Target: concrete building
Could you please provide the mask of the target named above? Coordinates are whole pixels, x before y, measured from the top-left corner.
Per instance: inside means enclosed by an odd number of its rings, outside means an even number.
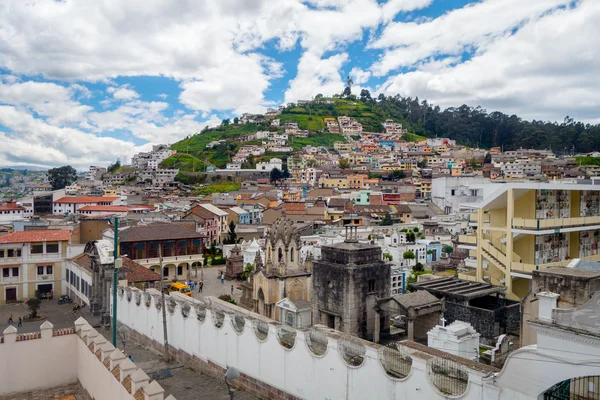
[[[56,215],[63,214],[77,213],[80,208],[88,206],[103,206],[120,205],[121,198],[117,196],[66,196],[52,201],[52,213]]]
[[[505,286],[507,290],[507,296],[512,299],[523,299],[529,291],[533,271],[556,266],[564,266],[577,258],[586,261],[600,261],[600,193],[596,185],[587,185],[556,183],[511,183],[502,185],[491,195],[471,206],[477,213],[471,217],[477,230],[475,235],[461,235],[458,240],[472,251],[470,255],[477,258],[477,268],[473,273],[464,275],[465,279],[470,279]]]
[[[489,178],[475,177],[441,177],[432,179],[431,192],[431,198],[434,204],[444,211],[447,214],[453,214],[459,212],[463,203],[476,203],[481,201],[495,190],[499,188],[501,184],[491,182]]]
[[[313,295],[312,304],[314,324],[321,324],[340,331],[371,340],[376,330],[376,317],[375,309],[376,299],[390,297],[391,278],[390,265],[383,262],[381,248],[375,245],[360,243],[356,240],[355,227],[348,227],[346,239],[343,243],[322,246],[320,259],[314,261],[313,274]],[[382,326],[386,327],[387,313],[383,313],[379,316]]]
[[[16,221],[21,220],[27,215],[26,208],[15,202],[9,202],[4,204],[0,205],[0,223]]]
[[[0,281],[0,304],[4,304],[19,301],[24,301],[34,296],[36,291],[44,294],[52,292],[57,295],[63,294],[63,285],[65,262],[67,255],[67,246],[71,239],[71,230],[29,230],[16,232],[0,237],[0,267],[2,274]]]

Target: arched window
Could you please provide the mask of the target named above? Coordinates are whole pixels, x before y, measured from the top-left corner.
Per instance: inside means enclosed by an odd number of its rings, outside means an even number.
[[[278,249],[278,263],[281,263],[283,260],[283,252],[280,246]]]
[[[294,248],[291,248],[290,251],[290,261],[293,262],[294,262]]]

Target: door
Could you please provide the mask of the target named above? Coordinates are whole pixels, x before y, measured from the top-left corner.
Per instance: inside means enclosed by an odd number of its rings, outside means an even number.
[[[39,291],[41,295],[44,295],[46,293],[53,291],[53,284],[38,284],[38,291]]]
[[[6,293],[6,303],[10,303],[18,301],[17,300],[17,289],[15,288],[6,288],[5,295]]]

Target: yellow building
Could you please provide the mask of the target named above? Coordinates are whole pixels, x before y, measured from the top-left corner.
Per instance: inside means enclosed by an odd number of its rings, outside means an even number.
[[[600,191],[598,186],[554,183],[507,183],[482,202],[471,207],[478,212],[471,215],[471,226],[475,227],[476,235],[459,235],[459,247],[470,250],[471,260],[476,260],[474,272],[460,275],[467,279],[507,286],[507,297],[520,300],[525,297],[530,287],[533,270],[556,266],[565,266],[576,258],[591,261],[600,261]]]
[[[344,176],[324,177],[324,176],[319,179],[319,186],[323,188],[331,188],[348,189],[349,185],[348,176]]]
[[[34,296],[37,290],[42,294],[51,292],[56,295],[61,295],[63,290],[63,265],[67,256],[67,246],[71,238],[71,231],[65,230],[32,230],[30,231],[19,231],[0,237],[0,268],[2,272],[0,279],[0,304],[23,301]]]

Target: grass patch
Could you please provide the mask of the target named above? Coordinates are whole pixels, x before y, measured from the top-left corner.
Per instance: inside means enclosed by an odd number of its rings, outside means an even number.
[[[412,133],[408,132],[410,133],[407,133],[402,136],[402,140],[404,140],[410,142],[414,142],[423,140],[427,139],[426,137],[422,136]]]
[[[308,137],[293,137],[292,148],[296,151],[302,149],[304,146],[309,145],[317,147],[318,146],[323,146],[333,148],[334,143],[337,142],[347,143],[346,139],[343,135],[339,134],[323,133],[317,133],[309,135]]]
[[[236,191],[241,188],[241,184],[233,182],[215,182],[203,187],[195,189],[194,193],[198,195],[206,195],[214,193],[226,193]]]
[[[578,166],[585,166],[600,165],[600,158],[598,157],[585,156],[581,156],[579,157],[575,157]]]
[[[191,155],[183,153],[178,153],[173,155],[166,159],[161,163],[161,167],[166,168],[178,168],[182,171],[189,172],[198,172],[203,171],[206,165],[203,161]]]
[[[325,129],[325,125],[323,121],[323,117],[317,115],[297,114],[291,113],[287,113],[280,116],[280,124],[283,125],[287,122],[297,122],[300,129],[314,131],[322,130]]]

